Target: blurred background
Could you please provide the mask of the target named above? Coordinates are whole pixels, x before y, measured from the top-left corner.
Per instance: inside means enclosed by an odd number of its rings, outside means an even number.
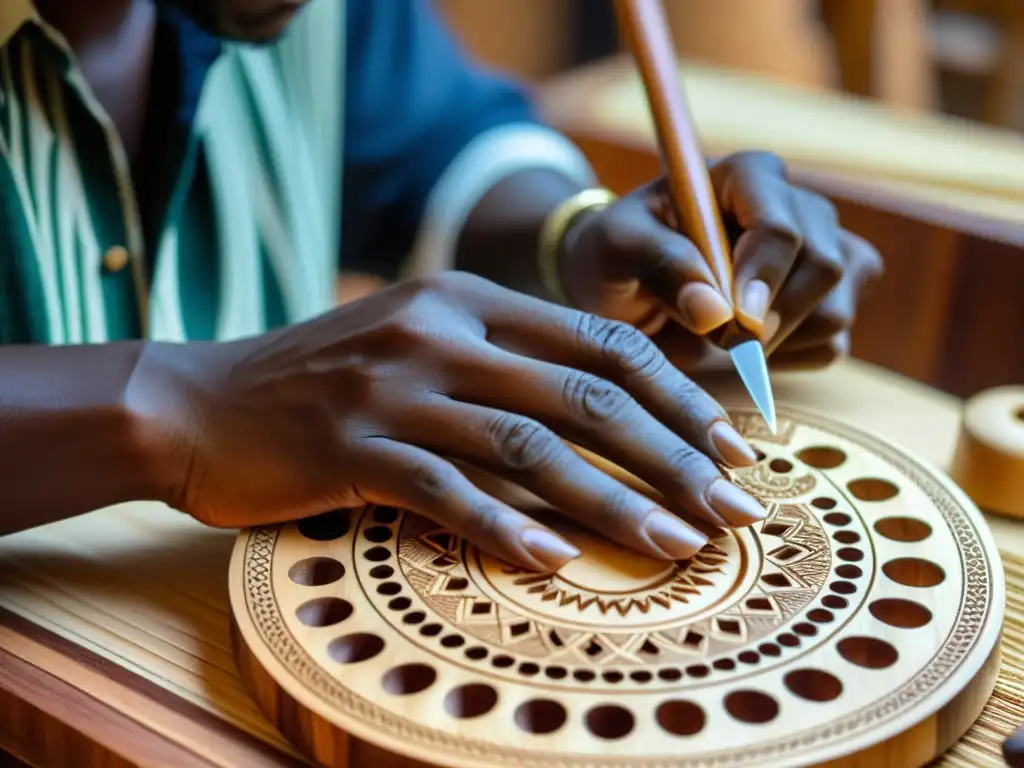
[[[876,99],[892,107],[939,111],[993,124],[1023,129],[1024,123],[1024,4],[1023,0],[666,0],[665,7],[681,57],[802,86],[836,90]],[[619,47],[610,3],[600,0],[435,0],[461,39],[480,60],[533,82],[616,53]]]
[[[664,0],[694,121],[706,153],[717,156],[744,149],[772,150],[785,158],[793,179],[832,198],[846,227],[873,242],[886,260],[887,276],[861,308],[853,339],[853,356],[963,397],[994,385],[1024,382],[1024,107],[1024,0]],[[611,0],[434,0],[459,38],[479,60],[532,84],[546,118],[580,145],[606,185],[622,193],[661,173],[642,86],[617,37]]]

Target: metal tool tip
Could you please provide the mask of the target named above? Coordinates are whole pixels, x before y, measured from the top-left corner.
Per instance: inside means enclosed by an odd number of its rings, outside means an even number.
[[[773,435],[776,434],[777,425],[774,398],[763,347],[756,339],[739,343],[730,349],[729,353],[744,385],[761,414],[766,425]]]

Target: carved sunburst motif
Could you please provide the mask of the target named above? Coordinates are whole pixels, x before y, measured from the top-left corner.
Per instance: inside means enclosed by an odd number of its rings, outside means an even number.
[[[710,574],[723,572],[721,567],[728,558],[727,553],[714,542],[710,542],[691,559],[678,561],[666,567],[665,572],[646,585],[623,592],[602,591],[591,586],[582,586],[563,576],[561,572],[552,574],[537,574],[510,567],[502,570],[510,575],[522,574],[512,583],[525,589],[530,594],[539,594],[541,600],[562,607],[573,607],[582,612],[594,605],[604,616],[612,611],[625,618],[632,610],[645,614],[655,605],[668,609],[673,602],[688,603],[690,597],[699,593],[701,589],[712,585]]]

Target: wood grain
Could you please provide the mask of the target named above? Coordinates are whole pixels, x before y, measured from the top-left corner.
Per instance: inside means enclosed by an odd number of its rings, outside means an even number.
[[[227,754],[224,765],[261,765],[252,754],[276,764],[295,764],[297,753],[269,723],[242,684],[232,659],[226,575],[235,533],[206,528],[159,504],[128,504],[95,512],[78,519],[0,539],[0,616],[14,615],[18,623],[3,620],[2,627],[21,638],[16,644],[5,634],[0,646],[71,685],[70,698],[91,696],[143,727],[188,749],[198,742],[214,745],[213,754]],[[939,466],[946,466],[956,440],[958,400],[871,366],[851,361],[816,375],[796,374],[775,378],[777,398],[819,409],[901,444]],[[1024,564],[1011,559],[1024,554],[1024,526],[991,516],[988,521],[1004,551],[1013,592],[1010,604],[1011,628],[1004,642],[1003,676],[984,717],[940,764],[944,768],[998,766],[1001,741],[1024,719],[1024,698],[1018,695],[1024,675],[1024,631],[1015,616],[1024,611]],[[741,395],[743,385],[731,378],[708,377],[700,382],[722,397]],[[20,740],[18,718],[0,718],[0,748]],[[146,764],[125,745],[115,745],[115,753],[129,763]],[[22,701],[21,695],[0,682],[0,688]]]

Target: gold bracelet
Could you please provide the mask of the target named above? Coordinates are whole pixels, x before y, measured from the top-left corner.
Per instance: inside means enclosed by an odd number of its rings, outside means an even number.
[[[577,193],[560,204],[547,218],[541,232],[538,255],[538,265],[543,285],[551,298],[566,305],[570,304],[562,287],[560,275],[560,258],[564,236],[576,219],[583,213],[608,207],[617,198],[610,190],[603,188],[590,188]]]

